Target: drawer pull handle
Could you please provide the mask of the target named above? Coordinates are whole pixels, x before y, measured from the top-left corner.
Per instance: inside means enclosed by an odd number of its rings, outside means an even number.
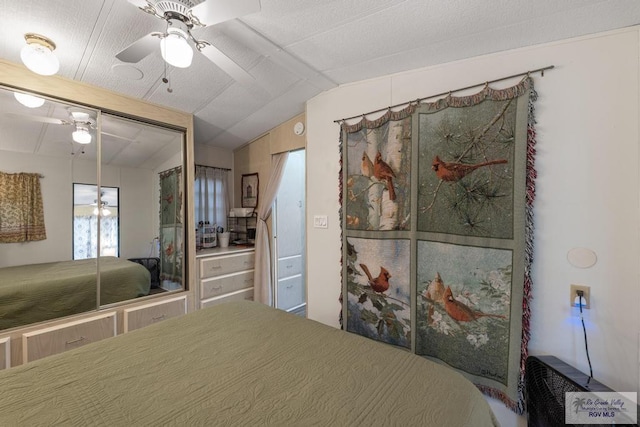
[[[293,265],[287,265],[286,268],[288,269],[293,268]]]
[[[152,317],[152,322],[154,322],[162,320],[165,318],[165,314],[163,314],[161,315],[156,317]]]
[[[86,339],[84,336],[80,336],[80,337],[74,340],[68,341],[65,342],[66,345],[70,345],[82,342],[83,341]]]
[[[251,265],[252,263],[251,261],[245,260],[244,263],[246,265]]]
[[[220,265],[215,265],[210,267],[212,268],[210,269],[214,270],[218,270],[222,268],[222,266]]]
[[[286,289],[292,289],[293,287],[293,285],[290,285],[286,286]]]
[[[244,282],[246,284],[251,283],[253,282],[253,278],[247,278],[249,279],[245,279]]]
[[[213,287],[214,292],[215,291],[218,291],[223,289],[223,286],[221,285],[220,285]]]

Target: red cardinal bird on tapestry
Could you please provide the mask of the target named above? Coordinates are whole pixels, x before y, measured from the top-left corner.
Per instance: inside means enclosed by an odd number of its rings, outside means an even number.
[[[481,317],[491,317],[505,319],[506,317],[502,315],[484,313],[479,311],[473,310],[453,297],[451,289],[447,285],[444,295],[444,299],[445,309],[448,315],[453,319],[459,322],[465,322],[475,320]]]
[[[436,155],[432,164],[432,168],[435,172],[438,178],[444,181],[448,181],[453,182],[461,179],[470,173],[479,168],[491,165],[508,163],[506,159],[499,159],[476,164],[466,164],[450,162],[444,162]]]
[[[368,283],[375,292],[382,293],[388,290],[390,286],[389,281],[388,281],[391,276],[389,272],[383,267],[380,267],[380,272],[377,277],[373,278],[369,270],[365,264],[360,264],[360,266],[365,273],[368,279]]]
[[[396,199],[395,191],[393,185],[393,180],[396,176],[392,169],[387,163],[382,160],[382,156],[380,152],[377,152],[374,162],[374,176],[379,180],[386,182],[387,189],[389,193],[389,199],[393,201]]]

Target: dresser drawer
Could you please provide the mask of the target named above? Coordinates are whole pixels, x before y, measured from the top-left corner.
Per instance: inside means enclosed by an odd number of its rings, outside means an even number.
[[[254,270],[232,274],[224,276],[201,280],[201,299],[206,299],[244,289],[249,288],[253,288]]]
[[[235,292],[230,294],[201,301],[201,308],[205,308],[231,301],[253,300],[253,288]]]
[[[284,278],[294,276],[302,273],[302,257],[303,256],[299,255],[278,259],[278,278]]]
[[[72,349],[116,335],[116,312],[110,312],[101,315],[60,325],[25,333],[22,335],[23,353],[23,363],[25,363]]]
[[[305,292],[303,278],[301,274],[293,277],[278,280],[277,291],[277,308],[285,310],[288,310],[305,303]]]
[[[203,279],[242,271],[252,269],[254,268],[255,256],[254,252],[224,256],[220,256],[200,259],[199,267],[200,279]]]
[[[175,298],[158,302],[144,305],[124,310],[124,333],[147,326],[164,320],[186,314],[187,310],[187,300],[185,296]]]
[[[0,338],[0,370],[6,369],[10,367],[11,365],[10,337]]]

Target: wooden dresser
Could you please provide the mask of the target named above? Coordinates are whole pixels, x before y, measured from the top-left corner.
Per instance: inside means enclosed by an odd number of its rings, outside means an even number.
[[[197,282],[200,304],[200,308],[204,308],[229,301],[238,300],[253,300],[254,284],[253,280],[255,259],[255,248],[233,247],[202,250],[196,254],[196,260],[198,273]]]
[[[146,299],[108,309],[86,313],[79,315],[15,329],[0,334],[0,370],[26,363],[69,350],[171,318],[188,313],[188,306],[189,292],[178,292],[166,297]]]

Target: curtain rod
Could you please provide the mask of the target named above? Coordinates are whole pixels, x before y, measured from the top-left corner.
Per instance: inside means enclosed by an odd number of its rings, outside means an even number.
[[[233,169],[227,168],[216,167],[205,165],[199,164],[195,164],[196,167],[204,167],[209,168],[222,170],[226,171],[230,171]]]
[[[499,82],[513,78],[532,74],[533,73],[540,72],[542,77],[544,77],[544,71],[553,69],[554,65],[548,66],[504,77],[456,89],[425,97],[419,98],[418,99],[397,104],[384,108],[377,109],[366,113],[345,118],[334,120],[334,123],[339,123],[347,120],[367,116],[367,115],[385,111],[415,102],[419,103],[425,100],[451,94],[452,93],[487,85],[491,83]]]

